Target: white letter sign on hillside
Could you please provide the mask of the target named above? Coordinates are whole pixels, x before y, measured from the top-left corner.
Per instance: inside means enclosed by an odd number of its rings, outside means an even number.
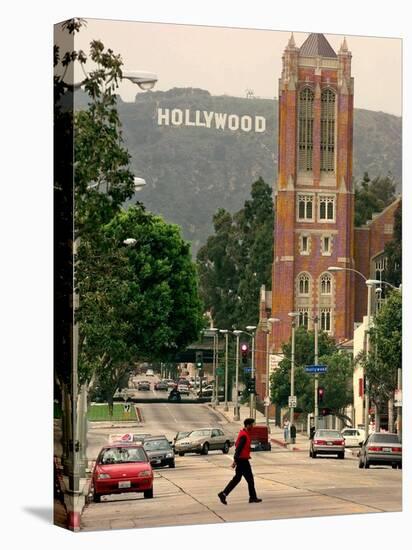
[[[188,108],[183,110],[178,108],[172,109],[159,107],[157,111],[157,120],[158,126],[189,127],[201,127],[233,132],[240,131],[247,133],[252,131],[256,133],[262,133],[266,131],[266,117],[259,115],[243,115],[223,113],[211,111],[198,110],[192,111]]]

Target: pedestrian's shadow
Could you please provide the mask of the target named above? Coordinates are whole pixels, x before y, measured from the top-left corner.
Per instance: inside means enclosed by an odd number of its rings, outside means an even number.
[[[53,508],[51,507],[24,507],[23,511],[32,515],[38,518],[39,518],[49,524],[53,524]]]

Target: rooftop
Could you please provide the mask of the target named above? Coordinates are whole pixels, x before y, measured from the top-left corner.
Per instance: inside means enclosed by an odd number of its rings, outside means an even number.
[[[311,33],[302,45],[300,49],[300,55],[311,57],[318,57],[318,56],[330,58],[338,58],[335,52],[323,34],[319,33]]]

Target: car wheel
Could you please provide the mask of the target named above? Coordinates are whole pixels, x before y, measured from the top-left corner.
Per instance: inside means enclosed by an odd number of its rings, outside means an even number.
[[[93,502],[98,503],[102,502],[101,501],[101,495],[95,492],[93,494]]]
[[[345,457],[345,453],[343,452],[341,453],[339,453],[338,456],[339,459],[344,459]]]
[[[175,462],[173,459],[173,461],[169,463],[169,467],[171,468],[175,468]]]
[[[398,466],[399,469],[402,469],[402,463],[399,463]]]
[[[153,498],[153,488],[149,489],[145,491],[144,492],[144,498],[146,499]]]
[[[229,442],[226,441],[224,445],[222,450],[223,454],[227,454],[229,452],[229,448],[230,448]]]
[[[397,464],[396,463],[392,463],[392,469],[397,469]]]
[[[184,456],[185,453],[183,452],[179,452],[178,455],[180,456]]]
[[[314,451],[312,451],[312,458],[317,458],[317,453]]]
[[[209,451],[209,445],[206,441],[206,444],[205,442],[202,448],[202,453],[203,455],[207,455]]]

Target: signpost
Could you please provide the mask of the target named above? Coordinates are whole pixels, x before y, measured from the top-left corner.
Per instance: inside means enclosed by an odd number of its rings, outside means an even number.
[[[327,371],[327,366],[325,365],[308,365],[306,366],[305,367],[305,372],[308,373],[313,374],[326,373]]]
[[[295,408],[297,405],[297,397],[295,396],[289,396],[288,399],[288,407],[291,408],[291,407]]]

